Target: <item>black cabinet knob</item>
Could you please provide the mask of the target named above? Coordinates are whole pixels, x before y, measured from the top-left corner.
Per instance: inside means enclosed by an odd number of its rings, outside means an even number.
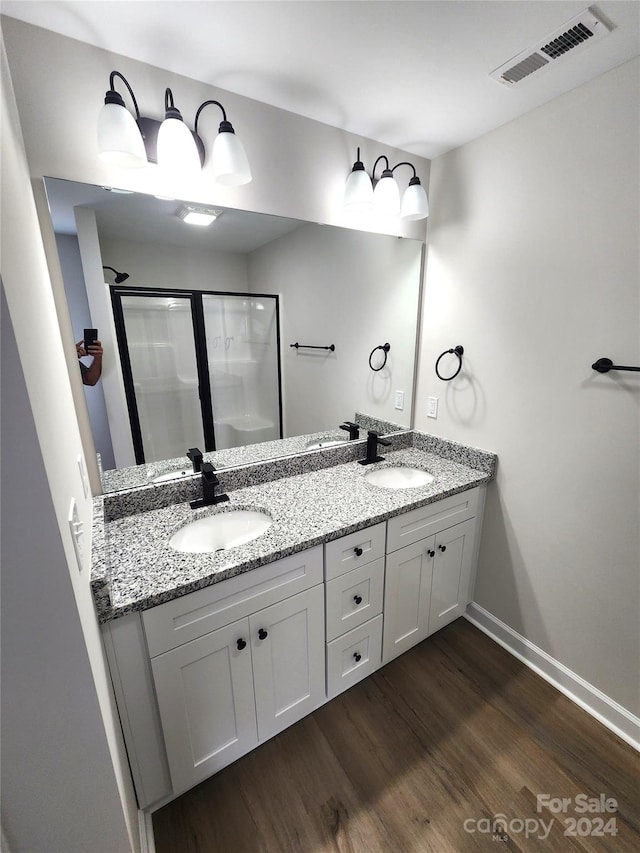
[[[441,552],[445,552],[446,550],[446,545],[442,545],[442,544],[438,546]]]
[[[245,648],[247,644],[245,640],[241,638],[237,640],[237,646],[238,650],[242,651]]]
[[[361,655],[357,652],[355,652],[353,656],[356,662],[359,662],[361,659]]]
[[[263,640],[267,638],[268,634],[268,633],[265,629],[261,628],[258,632],[258,636],[260,640]]]
[[[355,596],[354,594],[354,600],[357,605],[360,605],[362,602],[362,598],[360,595],[356,594]]]
[[[357,546],[354,549],[354,551],[355,555],[359,557],[360,556],[363,554],[363,550],[361,547]]]
[[[427,550],[427,555],[431,558],[433,558],[435,555],[435,551],[433,550]]]

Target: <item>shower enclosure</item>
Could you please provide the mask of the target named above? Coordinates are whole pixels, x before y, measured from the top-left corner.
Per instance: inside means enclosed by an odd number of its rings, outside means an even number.
[[[120,287],[112,285],[111,294],[119,353],[123,376],[136,463],[159,461],[184,455],[188,448],[198,446],[206,452],[282,438],[279,315],[278,296],[268,295]]]

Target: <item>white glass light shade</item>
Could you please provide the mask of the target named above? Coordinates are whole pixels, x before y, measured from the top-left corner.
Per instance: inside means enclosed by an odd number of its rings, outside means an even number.
[[[373,202],[373,189],[370,177],[363,169],[352,170],[348,177],[345,186],[343,204],[345,209],[351,212],[365,212],[371,209]]]
[[[157,161],[159,166],[168,172],[185,177],[196,176],[201,170],[200,158],[193,135],[185,123],[177,118],[166,118],[159,128],[157,140]]]
[[[213,144],[211,156],[211,163],[214,179],[217,183],[227,186],[240,186],[248,183],[252,180],[252,176],[248,160],[242,143],[238,138],[235,133],[227,131],[218,132]]]
[[[382,177],[377,183],[373,193],[373,198],[374,208],[376,212],[386,215],[393,216],[398,214],[400,210],[400,195],[397,183],[393,177]]]
[[[420,220],[428,217],[429,213],[428,200],[424,188],[418,183],[414,184],[410,184],[403,195],[400,216],[403,220]]]
[[[105,103],[102,107],[98,119],[97,133],[98,141],[98,151],[101,159],[116,166],[131,168],[141,168],[147,166],[147,161],[144,144],[139,128],[133,116],[125,107],[115,103]]]

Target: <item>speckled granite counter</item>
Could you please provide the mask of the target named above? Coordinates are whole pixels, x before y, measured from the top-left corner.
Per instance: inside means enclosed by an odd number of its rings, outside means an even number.
[[[345,430],[334,429],[217,451],[208,452],[203,454],[204,461],[211,462],[217,470],[221,470],[275,459],[284,456],[299,455],[324,443],[339,443],[345,445],[349,442]],[[185,477],[194,477],[186,456],[156,462],[112,470],[100,471],[104,492],[108,493],[140,487],[151,484],[156,478],[172,472],[178,480],[181,472]],[[353,420],[361,427],[361,438],[366,439],[366,430],[375,430],[382,435],[401,431],[408,432],[407,428],[391,422],[377,419],[362,413],[356,412]]]
[[[495,455],[419,433],[411,433],[414,446],[385,453],[385,462],[365,467],[353,461],[243,487],[229,492],[229,503],[194,511],[184,502],[114,519],[101,527],[99,518],[94,526],[92,587],[100,621],[107,621],[133,611],[146,609],[179,596],[395,516],[414,508],[468,489],[492,479],[496,462]],[[272,517],[273,523],[268,531],[250,543],[222,552],[203,554],[187,554],[174,551],[168,544],[171,535],[184,524],[204,516],[235,509],[261,509]],[[366,482],[363,475],[374,468],[399,464],[422,468],[435,476],[435,480],[426,486],[397,490],[377,487]],[[473,468],[461,463],[457,458],[478,466]],[[450,458],[435,454],[433,450],[445,452]]]

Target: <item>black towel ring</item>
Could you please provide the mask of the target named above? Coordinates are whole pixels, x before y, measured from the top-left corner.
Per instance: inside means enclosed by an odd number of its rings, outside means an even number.
[[[387,355],[390,349],[390,343],[385,343],[384,345],[380,345],[374,348],[371,352],[369,358],[369,365],[372,371],[377,372],[383,369],[387,362]],[[372,358],[374,354],[378,350],[382,350],[384,353],[382,364],[378,368],[373,367],[372,362]]]
[[[435,365],[435,370],[437,377],[444,381],[449,381],[456,377],[462,368],[462,356],[464,352],[463,346],[459,345],[454,348],[443,351],[438,358]],[[439,361],[447,354],[455,354],[458,358],[459,362],[457,370],[449,377],[443,377],[438,370]]]

